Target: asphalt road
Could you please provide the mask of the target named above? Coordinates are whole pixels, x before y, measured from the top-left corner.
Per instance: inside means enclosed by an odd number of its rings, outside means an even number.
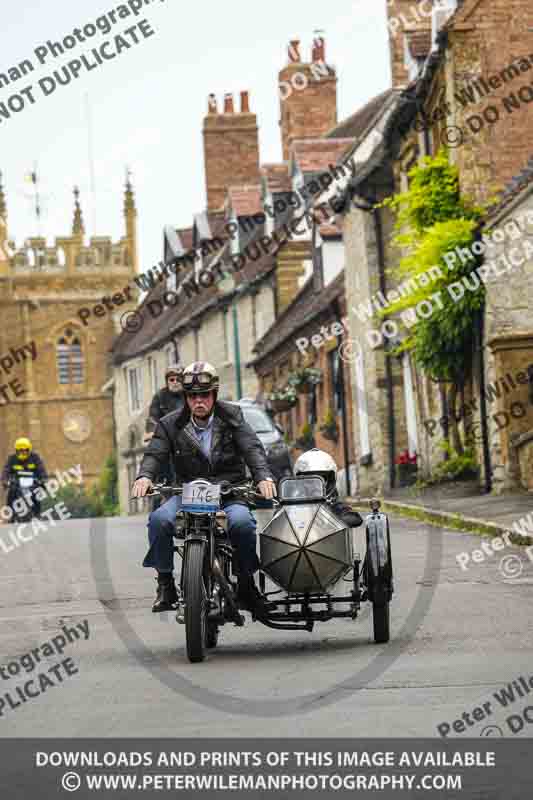
[[[184,629],[169,614],[155,615],[150,612],[155,588],[152,571],[139,566],[145,551],[145,519],[125,517],[104,521],[73,520],[64,522],[0,557],[0,690],[5,701],[0,718],[0,736],[185,736],[196,737],[219,736],[439,736],[437,727],[493,700],[482,720],[469,719],[457,736],[499,735],[514,736],[505,720],[512,713],[518,714],[530,700],[524,689],[511,708],[500,708],[491,694],[514,679],[533,676],[533,566],[523,551],[511,547],[462,572],[455,554],[478,547],[480,538],[393,517],[392,523],[396,593],[391,608],[392,636],[389,645],[373,644],[369,605],[365,603],[357,622],[342,620],[319,624],[312,633],[276,632],[249,620],[243,629],[225,626],[217,649],[204,664],[190,665],[184,650]],[[6,673],[6,666],[61,634],[61,628],[86,625],[88,633],[67,644],[61,657],[55,652],[31,672],[28,660],[17,676]],[[70,675],[50,675],[54,685],[12,709],[4,697],[8,691],[16,701],[16,687],[67,657],[78,671]],[[501,557],[513,554],[522,558],[523,573],[517,578],[505,578],[497,567]],[[533,725],[526,723],[517,736],[532,736]],[[0,526],[0,538],[8,542],[10,526]],[[357,535],[362,549],[361,528]]]

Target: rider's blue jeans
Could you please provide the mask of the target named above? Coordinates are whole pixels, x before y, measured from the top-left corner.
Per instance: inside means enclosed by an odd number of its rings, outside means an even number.
[[[149,515],[148,526],[149,549],[142,566],[155,568],[159,572],[173,572],[173,535],[175,528],[175,516],[181,505],[181,496],[174,496]],[[259,564],[256,553],[256,521],[247,506],[237,503],[231,503],[223,507],[228,519],[228,530],[234,550],[233,570],[236,574],[243,575],[253,574],[258,568]]]

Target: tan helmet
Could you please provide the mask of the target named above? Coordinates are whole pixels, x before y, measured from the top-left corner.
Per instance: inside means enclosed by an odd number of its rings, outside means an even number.
[[[187,366],[183,371],[182,380],[183,387],[185,394],[193,392],[206,394],[212,391],[218,392],[219,386],[219,376],[214,366],[207,362],[201,361],[197,361]]]

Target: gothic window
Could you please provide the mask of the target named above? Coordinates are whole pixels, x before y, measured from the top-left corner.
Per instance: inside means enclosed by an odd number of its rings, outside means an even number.
[[[72,329],[67,328],[64,333],[58,341],[56,347],[56,352],[59,384],[81,384],[84,380],[84,360],[79,336]]]

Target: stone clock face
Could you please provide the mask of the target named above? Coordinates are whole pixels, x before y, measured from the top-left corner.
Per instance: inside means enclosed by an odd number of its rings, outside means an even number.
[[[72,412],[67,412],[63,419],[63,431],[65,436],[71,441],[79,443],[85,441],[89,436],[91,432],[91,423],[89,418],[85,413],[74,411]]]

